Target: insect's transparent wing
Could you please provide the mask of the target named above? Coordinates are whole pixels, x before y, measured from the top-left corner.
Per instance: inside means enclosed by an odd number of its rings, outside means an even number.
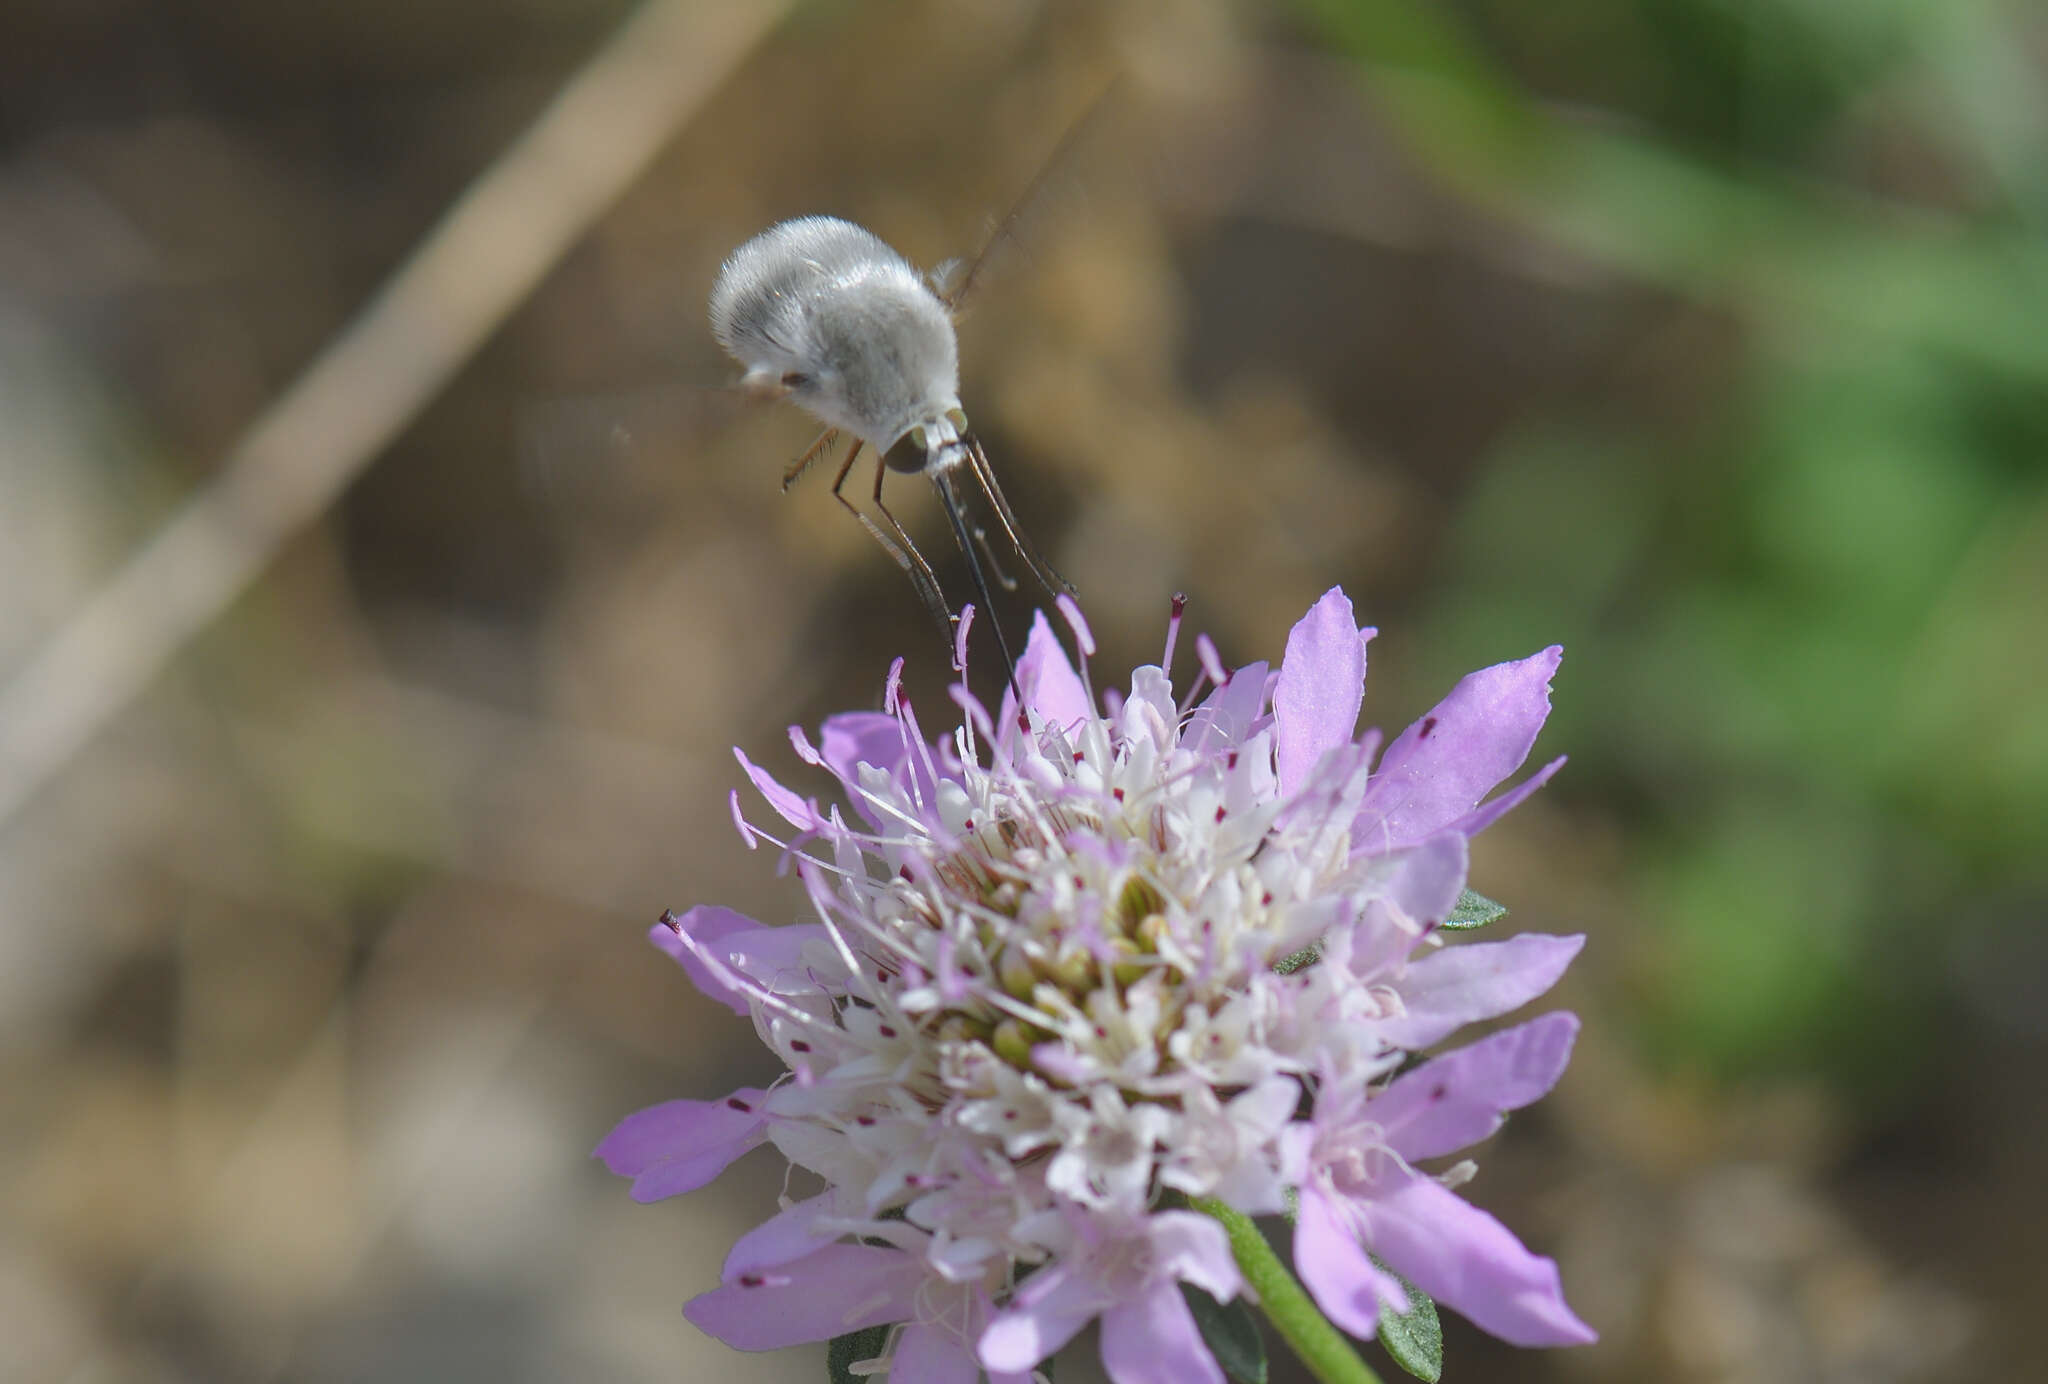
[[[1081,197],[1114,155],[1120,132],[1126,132],[1139,103],[1134,80],[1123,73],[1108,78],[1065,126],[1051,150],[1039,161],[1035,172],[1000,217],[990,222],[976,254],[968,260],[948,260],[930,275],[934,290],[956,318],[968,309],[991,275],[1002,271],[1040,225],[1063,219],[1066,205]]]
[[[670,455],[728,427],[758,404],[737,388],[717,385],[651,384],[643,386],[538,395],[521,401],[512,418],[515,452],[522,482],[532,491],[552,499],[568,500],[606,484],[608,475],[634,463],[636,457]]]

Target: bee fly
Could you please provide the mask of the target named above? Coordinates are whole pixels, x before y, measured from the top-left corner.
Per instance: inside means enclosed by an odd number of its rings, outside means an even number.
[[[1073,590],[1031,547],[999,487],[983,444],[972,433],[958,397],[958,350],[951,310],[974,276],[971,269],[950,296],[940,275],[927,280],[876,235],[843,219],[813,216],[781,222],[747,241],[724,262],[710,299],[711,326],[720,344],[746,368],[741,387],[760,396],[790,399],[826,424],[826,430],[784,474],[785,490],[845,433],[855,438],[836,475],[832,492],[904,570],[951,645],[954,619],[931,566],[881,498],[887,472],[922,473],[932,481],[990,623],[996,624],[976,545],[980,543],[1001,586],[1016,588],[988,550],[984,529],[967,521],[961,500],[964,480],[985,497],[1005,537],[1031,573],[1051,594]],[[877,458],[872,500],[888,531],[851,503],[841,490],[864,444]],[[1015,666],[998,623],[996,636],[1007,667]]]

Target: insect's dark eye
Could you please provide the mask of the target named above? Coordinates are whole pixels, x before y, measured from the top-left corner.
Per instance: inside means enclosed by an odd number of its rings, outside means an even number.
[[[906,473],[913,473],[923,470],[928,459],[925,434],[923,428],[913,428],[891,446],[884,455],[884,462],[890,470]]]
[[[792,390],[802,389],[812,382],[812,376],[799,372],[787,372],[781,378],[782,387]]]

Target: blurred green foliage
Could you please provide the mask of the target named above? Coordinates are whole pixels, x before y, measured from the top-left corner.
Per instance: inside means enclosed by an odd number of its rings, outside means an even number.
[[[1833,5],[1801,0],[1613,0],[1564,6],[1308,0],[1300,7],[1327,45],[1350,56],[1420,155],[1470,197],[1670,300],[1668,327],[1728,353],[1710,397],[1685,401],[1686,424],[1564,402],[1498,440],[1441,555],[1445,675],[1540,631],[1569,648],[1554,737],[1579,755],[1566,784],[1630,805],[1632,879],[1658,954],[1629,962],[1648,1040],[1671,1061],[1738,1074],[1816,1063],[1876,1096],[1928,1042],[1956,948],[2048,894],[2048,240],[2048,95],[2025,72],[2023,8],[1978,1]]]

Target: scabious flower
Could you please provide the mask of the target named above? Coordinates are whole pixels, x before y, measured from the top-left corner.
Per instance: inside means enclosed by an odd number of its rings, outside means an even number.
[[[763,1141],[823,1182],[735,1244],[717,1287],[684,1309],[696,1325],[740,1349],[768,1349],[887,1325],[887,1347],[864,1368],[897,1384],[1020,1384],[1087,1324],[1100,1319],[1102,1359],[1116,1384],[1221,1383],[1181,1285],[1226,1302],[1245,1289],[1221,1226],[1187,1206],[1207,1198],[1254,1215],[1296,1210],[1295,1265],[1324,1313],[1362,1338],[1408,1298],[1377,1260],[1496,1335],[1529,1346],[1592,1340],[1564,1302],[1555,1267],[1453,1191],[1471,1165],[1434,1176],[1416,1164],[1461,1150],[1551,1087],[1567,1062],[1577,1020],[1555,1013],[1411,1067],[1411,1057],[1468,1023],[1507,1014],[1551,987],[1583,939],[1541,936],[1445,945],[1439,928],[1462,895],[1469,839],[1540,786],[1560,760],[1487,803],[1480,800],[1521,766],[1546,716],[1557,648],[1473,674],[1376,757],[1378,734],[1355,737],[1370,636],[1333,589],[1292,630],[1277,674],[1256,663],[1227,672],[1204,637],[1193,688],[1177,699],[1169,683],[1179,606],[1161,660],[1097,702],[1086,673],[1093,638],[1070,601],[1061,606],[1084,660],[1078,672],[1041,614],[997,717],[957,685],[958,727],[931,743],[891,669],[880,712],[833,716],[816,742],[792,728],[796,755],[835,778],[848,810],[786,788],[740,754],[748,779],[794,834],[782,845],[804,884],[817,921],[770,927],[713,906],[665,917],[652,936],[706,994],[746,1016],[788,1070],[769,1089],[667,1103],[628,1117],[596,1151],[646,1201],[695,1189]],[[774,838],[744,815],[735,791],[734,820],[750,846]]]

